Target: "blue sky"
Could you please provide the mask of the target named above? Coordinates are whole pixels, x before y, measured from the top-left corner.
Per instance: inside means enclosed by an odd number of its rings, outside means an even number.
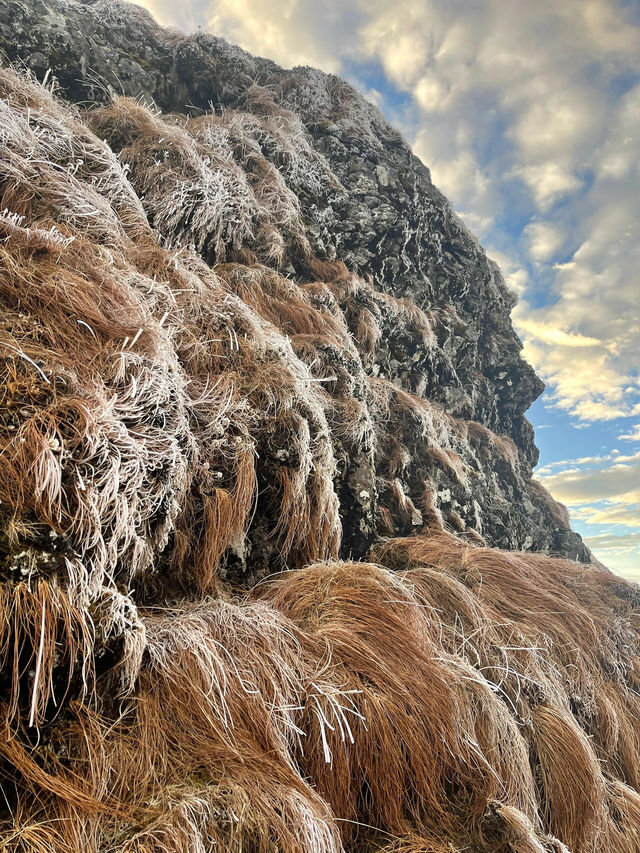
[[[144,0],[159,21],[190,31],[201,26],[285,67],[307,63],[344,76],[379,106],[432,171],[433,179],[501,267],[520,300],[512,316],[524,343],[526,356],[548,385],[544,396],[530,411],[542,457],[537,475],[570,510],[573,524],[605,565],[640,581],[640,172],[637,153],[640,134],[640,0],[400,0],[198,0],[177,4],[172,0]]]

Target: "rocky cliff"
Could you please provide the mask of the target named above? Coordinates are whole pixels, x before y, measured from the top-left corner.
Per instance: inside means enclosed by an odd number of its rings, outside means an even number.
[[[513,301],[500,273],[431,182],[429,173],[380,113],[342,80],[305,67],[286,71],[213,37],[163,30],[141,9],[124,3],[0,0],[0,228],[0,680],[5,691],[0,708],[0,840],[7,850],[66,851],[423,851],[639,851],[638,588],[596,568],[563,509],[530,476],[538,455],[525,411],[542,390],[508,318]]]
[[[111,2],[83,4],[0,0],[0,46],[9,60],[22,62],[40,79],[54,74],[60,95],[86,108],[110,104],[114,97],[126,96],[139,101],[111,111],[93,109],[86,121],[124,165],[148,221],[166,247],[192,247],[210,265],[235,262],[283,287],[322,281],[330,295],[309,294],[306,300],[334,313],[350,334],[338,333],[338,343],[326,341],[296,339],[299,329],[266,316],[288,336],[297,354],[332,399],[357,402],[365,438],[355,445],[331,432],[337,470],[333,483],[343,518],[343,553],[361,556],[379,533],[410,533],[440,514],[445,525],[500,547],[549,552],[589,559],[578,536],[571,533],[564,514],[530,477],[537,458],[532,428],[523,414],[544,387],[521,355],[521,346],[508,317],[514,301],[500,273],[431,182],[428,170],[373,105],[340,79],[306,67],[285,71],[205,33],[190,37],[162,30],[139,8]],[[250,273],[226,267],[222,276],[240,278]],[[395,388],[410,395],[395,398]]]

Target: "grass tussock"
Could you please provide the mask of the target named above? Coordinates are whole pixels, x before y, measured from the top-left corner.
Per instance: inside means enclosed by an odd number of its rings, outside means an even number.
[[[208,599],[140,613],[146,637],[133,684],[117,699],[106,689],[111,671],[99,673],[95,690],[70,703],[42,731],[47,749],[30,739],[25,712],[11,728],[6,704],[1,750],[5,760],[3,788],[16,805],[0,825],[6,850],[23,850],[27,838],[56,850],[206,850],[217,844],[228,850],[337,851],[556,851],[628,853],[637,849],[638,784],[621,769],[638,763],[636,717],[637,622],[630,601],[636,589],[605,573],[546,557],[495,551],[462,543],[451,535],[391,540],[374,552],[375,563],[322,563],[271,577],[242,599]],[[604,744],[584,705],[605,698],[612,715]],[[633,728],[633,755],[622,755],[630,740],[620,736],[623,719]],[[626,631],[625,647],[609,644],[612,633]],[[38,618],[20,611],[23,625]]]
[[[70,116],[42,89],[3,71],[6,152],[2,193],[12,212],[3,214],[1,251],[3,316],[0,332],[3,366],[1,441],[2,507],[11,507],[10,525],[37,518],[33,540],[51,528],[81,567],[86,601],[123,579],[152,576],[151,563],[164,551],[167,565],[205,590],[215,585],[218,565],[230,548],[240,554],[260,488],[264,495],[261,515],[271,518],[267,532],[280,556],[296,564],[336,555],[341,533],[333,482],[335,465],[326,414],[333,414],[323,389],[296,355],[286,336],[292,323],[319,336],[332,329],[336,347],[339,322],[327,312],[314,311],[315,323],[306,322],[303,309],[286,319],[286,281],[267,268],[243,268],[254,282],[252,295],[226,268],[217,275],[194,254],[160,248],[122,163],[108,146]],[[185,157],[195,170],[193,140],[179,123],[168,124],[138,103],[120,102],[92,115],[93,125],[121,151],[132,145],[131,170],[139,147],[154,163],[144,203],[152,205],[154,189],[164,194]],[[37,176],[37,191],[12,179],[13,174],[28,175],[34,157],[46,160],[60,184],[49,194],[44,175]],[[166,162],[158,156],[158,134],[173,153]],[[261,466],[268,484],[258,482],[257,459],[273,461]],[[273,310],[264,318],[267,297],[256,293],[273,294]],[[165,226],[177,235],[179,228],[173,220]],[[200,245],[194,236],[176,241]],[[164,202],[157,215],[171,216]],[[70,205],[86,212],[73,218]],[[233,239],[223,234],[219,239],[231,246]],[[150,223],[163,230],[148,210]],[[301,296],[299,309],[309,308]]]
[[[305,235],[298,195],[304,188],[321,195],[324,187],[332,188],[336,183],[325,160],[313,151],[297,118],[283,109],[274,114],[259,115],[230,111],[189,120],[179,116],[159,116],[132,99],[123,98],[113,104],[90,113],[90,125],[97,135],[104,138],[130,168],[129,177],[151,223],[162,235],[168,245],[191,246],[209,262],[255,257],[267,263],[283,264],[286,258],[305,259],[310,251]]]

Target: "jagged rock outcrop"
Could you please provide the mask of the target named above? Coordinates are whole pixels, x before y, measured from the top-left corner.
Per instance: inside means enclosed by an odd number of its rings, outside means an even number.
[[[129,177],[150,222],[168,245],[193,245],[208,263],[247,259],[246,253],[300,283],[315,278],[313,259],[341,260],[359,282],[334,289],[358,352],[344,368],[362,385],[366,376],[386,380],[444,409],[438,435],[428,439],[461,456],[464,478],[429,455],[420,432],[426,429],[422,415],[406,415],[398,401],[391,401],[391,427],[378,444],[392,442],[396,460],[391,466],[371,449],[356,453],[335,440],[339,469],[336,485],[345,523],[344,552],[361,556],[379,532],[409,532],[420,527],[433,508],[453,530],[471,530],[494,546],[554,552],[585,560],[589,554],[541,489],[531,483],[531,469],[538,459],[532,429],[523,414],[544,387],[520,355],[521,346],[508,317],[513,302],[500,273],[430,181],[429,172],[375,108],[339,78],[306,67],[285,71],[205,33],[189,37],[163,30],[140,8],[109,2],[85,3],[0,1],[0,46],[9,60],[22,62],[38,76],[55,75],[61,95],[87,108],[109,103],[114,95],[132,96],[172,116],[167,123],[184,131],[181,140],[162,147],[167,122],[131,116],[127,132],[94,116],[89,122],[131,169]],[[315,356],[307,358],[324,381],[332,370],[330,353],[323,368]],[[194,136],[198,140],[199,154],[178,153]],[[370,408],[372,395],[359,388],[359,399]],[[344,273],[333,267],[323,277],[337,278]],[[153,160],[158,157],[174,159],[166,168]],[[220,115],[212,123],[203,114],[212,109]],[[488,428],[498,439],[485,434],[470,421]]]
[[[524,411],[541,390],[508,319],[512,300],[500,274],[430,182],[429,173],[377,111],[341,80],[310,69],[283,70],[212,37],[164,31],[139,9],[122,3],[0,0],[0,45],[13,66],[0,68],[0,846],[9,853],[373,853],[640,853],[640,599],[638,587],[591,563],[563,508],[530,476],[537,454]]]

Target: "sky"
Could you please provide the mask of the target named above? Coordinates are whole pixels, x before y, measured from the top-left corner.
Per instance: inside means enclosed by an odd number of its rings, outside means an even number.
[[[519,298],[512,319],[524,343],[524,354],[547,384],[546,392],[529,410],[541,456],[536,476],[569,508],[573,525],[604,564],[640,582],[640,170],[638,160],[640,133],[640,0],[287,0],[143,0],[161,24],[177,26],[186,31],[207,30],[286,67],[309,64],[344,77],[377,104],[431,170],[433,180],[496,261]]]

